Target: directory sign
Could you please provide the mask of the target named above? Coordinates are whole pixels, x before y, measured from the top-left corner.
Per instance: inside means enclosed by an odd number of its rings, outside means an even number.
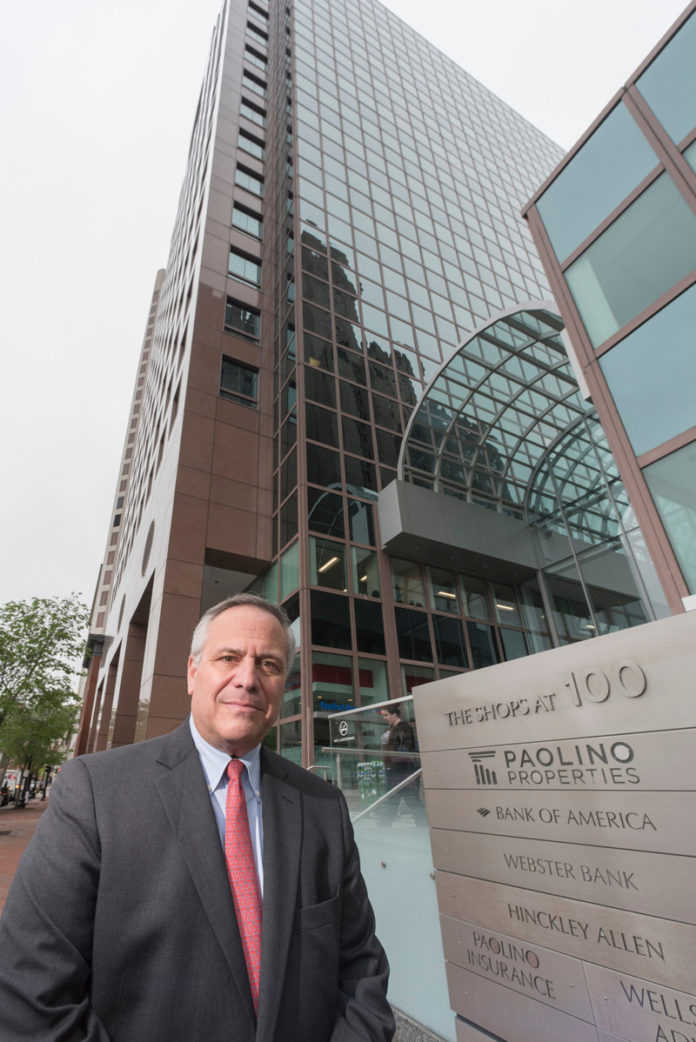
[[[493,1033],[507,1042],[694,1042],[696,1035],[696,613],[690,613],[425,685],[413,691],[451,1001],[461,1042]]]

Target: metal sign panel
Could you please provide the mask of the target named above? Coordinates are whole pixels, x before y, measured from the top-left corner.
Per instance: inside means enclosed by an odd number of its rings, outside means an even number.
[[[696,924],[696,900],[684,900],[693,888],[696,865],[693,858],[579,845],[547,842],[433,829],[431,839],[435,864],[443,870],[558,895],[607,906]],[[664,886],[669,877],[670,886]]]
[[[629,1038],[634,1042],[692,1041],[696,1034],[696,995],[684,993],[596,966],[587,966],[586,970],[588,985],[595,997],[594,1002],[596,1023],[602,1029],[613,1034]],[[696,976],[696,970],[692,969],[692,976]]]
[[[581,965],[579,961],[538,946],[443,915],[441,921],[444,952],[448,961],[506,987],[592,1023],[592,1008]]]
[[[448,789],[428,792],[428,818],[432,829],[448,828],[487,835],[504,835],[568,843],[584,843],[621,849],[696,856],[696,829],[688,828],[694,813],[694,794],[689,792],[664,794],[660,792],[616,793],[589,794],[585,792],[512,792]],[[695,732],[692,758],[696,759],[696,736]]]
[[[596,1029],[592,1024],[544,1005],[534,999],[492,983],[485,978],[448,963],[447,974],[451,1005],[467,1019],[482,1026],[498,1037],[517,1042],[597,1042]]]
[[[689,613],[649,624],[420,686],[413,690],[420,750],[465,749],[529,741],[535,743],[643,731],[656,731],[695,727],[694,678],[696,674],[696,613]]]
[[[640,789],[659,791],[696,790],[696,728],[689,729],[606,735],[600,740],[589,738],[540,742],[510,742],[503,745],[481,745],[421,753],[424,784],[431,789],[451,788],[457,790],[472,788],[481,791],[489,787],[531,793],[551,790],[589,794],[601,790],[619,793]]]
[[[696,930],[694,926],[595,905],[437,870],[436,883],[440,913],[590,962],[608,967],[688,992],[693,989]]]
[[[479,1027],[511,1042],[585,1038],[607,1042],[696,1042],[696,1000],[692,997],[696,956],[696,819],[693,809],[696,786],[696,612],[418,687],[414,699],[452,1005],[472,1029]],[[539,963],[532,974],[524,959]]]

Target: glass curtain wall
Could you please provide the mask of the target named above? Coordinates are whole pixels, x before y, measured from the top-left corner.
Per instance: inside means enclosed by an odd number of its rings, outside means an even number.
[[[692,464],[696,412],[690,391],[696,375],[693,346],[694,313],[696,306],[696,62],[696,13],[688,8],[658,54],[628,83],[611,110],[555,173],[554,178],[528,209],[537,239],[547,239],[555,260],[551,266],[570,292],[565,304],[572,316],[578,364],[587,371],[603,424],[612,438],[612,447],[630,486],[636,489],[635,508],[647,533],[659,533],[672,547],[659,548],[660,579],[673,611],[688,605],[696,594],[696,574],[692,554],[696,481]]]
[[[301,620],[302,669],[314,693],[311,704],[278,726],[280,748],[287,725],[289,749],[301,717],[308,764],[322,755],[325,706],[344,695],[342,690],[317,692],[315,670],[329,668],[326,656],[349,660],[353,699],[374,701],[377,691],[402,689],[398,660],[386,650],[403,639],[391,608],[396,595],[380,553],[375,503],[378,492],[394,479],[402,433],[426,383],[468,330],[521,295],[540,297],[548,293],[541,266],[519,213],[522,201],[559,158],[559,149],[379,4],[366,0],[297,0],[288,21],[284,6],[271,4],[268,104],[268,130],[275,166],[265,193],[274,192],[277,335],[274,551],[284,566],[256,585],[280,597]],[[437,637],[443,650],[457,644],[444,620]],[[462,667],[465,651],[442,651],[454,669]]]

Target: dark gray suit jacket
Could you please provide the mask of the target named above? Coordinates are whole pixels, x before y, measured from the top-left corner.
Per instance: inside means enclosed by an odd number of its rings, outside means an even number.
[[[385,996],[389,967],[374,933],[374,919],[360,871],[346,805],[340,791],[274,754],[262,749],[262,795],[264,834],[264,897],[259,1017],[256,1025],[223,853],[200,761],[187,722],[165,737],[68,762],[53,785],[49,804],[10,889],[0,927],[0,1042],[333,1042],[389,1042],[394,1024]]]

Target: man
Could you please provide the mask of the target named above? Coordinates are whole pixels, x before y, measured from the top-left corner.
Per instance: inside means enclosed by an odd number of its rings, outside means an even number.
[[[342,793],[260,745],[278,715],[294,644],[283,610],[251,595],[237,595],[206,612],[195,631],[188,666],[191,718],[166,737],[72,760],[63,768],[52,789],[50,804],[11,886],[0,928],[0,1042],[278,1042],[388,1042],[394,1034],[393,1018],[385,998],[388,968],[374,925]],[[251,883],[263,892],[260,961],[252,971],[246,911],[237,912],[234,872],[224,858],[243,831],[252,861]],[[226,830],[225,818],[247,803],[244,824]],[[242,794],[230,812],[233,783],[226,774],[241,775]]]
[[[417,758],[400,755],[390,756],[391,751],[401,754],[416,752],[415,735],[411,724],[401,718],[401,707],[397,702],[378,711],[387,725],[387,729],[381,737],[381,748],[383,753],[388,789],[391,790],[413,775],[420,765]],[[381,820],[384,826],[390,827],[397,815],[402,798],[407,804],[416,824],[426,824],[425,809],[418,794],[419,779],[415,778],[395,795],[389,797],[383,805]]]

